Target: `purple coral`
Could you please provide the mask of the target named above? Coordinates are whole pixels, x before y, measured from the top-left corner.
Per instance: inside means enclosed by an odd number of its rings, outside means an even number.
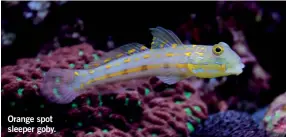
[[[232,111],[230,111],[222,112],[211,115],[209,117],[203,124],[199,125],[197,129],[193,135],[195,137],[266,137],[267,135],[265,130],[259,128],[259,124],[258,126],[249,114],[240,112],[230,110]]]

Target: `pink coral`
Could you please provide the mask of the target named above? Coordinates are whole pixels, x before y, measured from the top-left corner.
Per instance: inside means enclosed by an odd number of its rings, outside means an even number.
[[[89,89],[98,94],[84,94],[75,99],[72,103],[65,105],[59,105],[48,102],[45,98],[39,95],[39,88],[41,85],[42,76],[51,68],[58,68],[81,69],[87,68],[89,63],[100,58],[105,52],[95,50],[88,44],[75,45],[77,46],[60,48],[53,52],[51,52],[47,55],[40,55],[34,59],[20,59],[15,66],[8,66],[2,67],[2,100],[5,110],[2,116],[6,117],[11,114],[18,116],[24,115],[29,116],[47,116],[52,115],[56,121],[49,125],[55,126],[57,131],[53,136],[97,136],[112,137],[149,136],[154,135],[175,137],[180,135],[187,136],[192,132],[197,124],[207,117],[207,108],[204,102],[200,101],[199,93],[194,90],[189,81],[183,81],[171,87],[164,84],[156,78],[140,79],[120,82],[107,85],[99,86]],[[126,91],[104,94],[100,95],[106,91],[113,91],[123,87]],[[45,136],[44,134],[38,135],[34,133],[29,133],[29,136]],[[7,128],[10,124],[5,121],[2,128]],[[8,133],[3,130],[2,133],[8,136],[13,133]],[[17,136],[22,136],[18,133]]]

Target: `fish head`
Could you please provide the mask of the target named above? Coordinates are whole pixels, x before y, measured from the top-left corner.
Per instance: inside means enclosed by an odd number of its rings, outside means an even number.
[[[243,68],[246,66],[242,63],[242,61],[238,54],[230,48],[230,46],[224,42],[220,42],[211,47],[213,59],[214,63],[217,64],[224,66],[225,69],[222,71],[222,75],[226,76],[231,75],[239,75],[243,72]]]
[[[231,49],[229,45],[223,42],[218,43],[212,46],[204,46],[200,49],[205,49],[204,51],[200,52],[201,56],[199,56],[195,54],[193,54],[193,56],[189,58],[190,62],[188,65],[188,68],[191,72],[194,75],[201,78],[212,78],[225,76],[234,75],[238,75],[242,73],[245,66],[242,62],[240,57],[238,56],[236,52]]]

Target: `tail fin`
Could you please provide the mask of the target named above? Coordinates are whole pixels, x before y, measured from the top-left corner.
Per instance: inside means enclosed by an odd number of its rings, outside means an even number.
[[[75,81],[74,70],[66,69],[55,69],[53,68],[48,71],[44,77],[43,82],[43,84],[40,91],[43,96],[50,101],[55,103],[62,104],[66,104],[72,102],[75,98],[81,94],[81,92],[77,91],[76,92],[72,86]]]

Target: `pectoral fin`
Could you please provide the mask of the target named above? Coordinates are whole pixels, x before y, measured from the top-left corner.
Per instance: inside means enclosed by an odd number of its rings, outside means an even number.
[[[182,78],[177,76],[157,76],[158,79],[167,84],[171,85],[176,83],[182,80]]]

